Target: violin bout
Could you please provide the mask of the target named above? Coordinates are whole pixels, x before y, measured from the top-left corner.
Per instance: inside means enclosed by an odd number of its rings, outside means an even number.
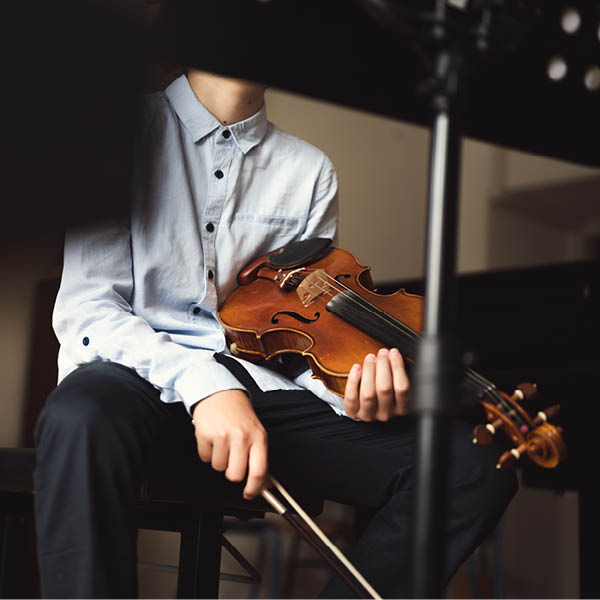
[[[361,363],[369,352],[376,353],[385,344],[334,313],[330,301],[341,291],[368,297],[370,301],[376,300],[379,309],[394,315],[401,314],[407,325],[419,331],[422,325],[423,298],[401,290],[391,295],[377,294],[374,290],[368,267],[360,264],[355,256],[346,250],[329,246],[326,250],[320,249],[317,260],[307,259],[304,265],[294,264],[286,268],[271,264],[269,259],[274,253],[262,257],[243,270],[239,278],[247,282],[234,290],[222,305],[218,317],[225,330],[233,354],[252,362],[256,362],[288,353],[296,353],[305,357],[314,377],[322,380],[327,388],[339,396],[343,396],[348,372],[354,363]]]

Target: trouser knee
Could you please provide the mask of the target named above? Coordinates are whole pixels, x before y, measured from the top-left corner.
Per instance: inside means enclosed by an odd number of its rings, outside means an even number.
[[[45,460],[68,458],[68,452],[84,452],[92,458],[108,463],[119,460],[140,462],[144,448],[151,443],[151,434],[144,425],[139,413],[140,402],[130,394],[123,380],[130,376],[119,367],[106,362],[84,366],[68,376],[49,396],[42,410],[35,429],[35,438],[39,464]]]
[[[480,473],[474,484],[474,496],[477,500],[473,505],[474,516],[478,513],[483,520],[493,525],[498,521],[508,506],[518,489],[518,484],[515,472],[511,470],[502,470],[495,468],[502,450],[499,445],[493,445],[486,447],[471,446],[472,450],[471,460],[477,462]]]

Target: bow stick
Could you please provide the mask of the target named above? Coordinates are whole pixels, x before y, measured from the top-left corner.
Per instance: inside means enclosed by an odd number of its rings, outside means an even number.
[[[325,534],[277,480],[269,474],[274,487],[281,496],[281,501],[270,491],[264,488],[261,492],[262,497],[287,521],[344,580],[359,598],[367,598],[380,599],[381,597],[340,550]],[[284,505],[286,501],[293,510],[293,512]]]

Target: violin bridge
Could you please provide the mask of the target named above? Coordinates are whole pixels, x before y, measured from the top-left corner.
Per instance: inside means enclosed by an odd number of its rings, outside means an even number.
[[[327,274],[324,269],[317,269],[306,276],[298,286],[296,291],[304,307],[307,307],[321,296],[328,291]]]

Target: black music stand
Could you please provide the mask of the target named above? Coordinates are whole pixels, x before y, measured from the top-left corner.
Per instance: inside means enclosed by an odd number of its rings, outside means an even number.
[[[437,0],[428,8],[409,9],[406,2],[383,0],[368,0],[363,3],[374,16],[395,27],[403,35],[413,35],[420,55],[430,62],[431,75],[422,87],[429,95],[432,115],[432,133],[429,180],[425,278],[425,315],[423,337],[420,342],[416,360],[414,412],[417,418],[417,453],[413,529],[413,597],[418,598],[438,598],[443,596],[442,580],[447,477],[444,467],[447,446],[448,418],[458,400],[459,354],[456,327],[455,287],[456,273],[458,194],[461,148],[464,74],[479,63],[482,55],[490,51],[510,51],[523,31],[514,19],[518,13],[503,10],[511,3],[494,0],[456,3]],[[558,82],[565,78],[568,70],[566,60],[560,55],[552,55],[548,61],[547,72],[549,79]],[[581,14],[571,6],[562,13],[562,30],[567,35],[574,35],[581,26]],[[597,65],[583,71],[580,88],[592,92],[598,92],[600,75]],[[450,4],[459,5],[463,15],[451,14]],[[503,30],[506,35],[498,37],[498,29]],[[494,32],[495,21],[502,21]]]
[[[420,91],[428,99],[432,116],[432,134],[430,156],[425,273],[426,286],[423,336],[419,342],[416,361],[413,410],[417,420],[415,495],[413,506],[412,589],[414,598],[439,598],[443,596],[443,563],[445,540],[447,474],[444,467],[448,449],[449,418],[458,404],[460,372],[459,346],[456,330],[456,275],[458,196],[461,157],[462,117],[464,97],[463,76],[468,69],[472,69],[489,49],[498,2],[487,0],[480,1],[471,15],[452,14],[445,0],[437,0],[428,7],[408,8],[404,3],[385,0],[370,0],[363,3],[373,16],[402,34],[412,37],[426,68],[430,69],[429,77],[421,84]]]

